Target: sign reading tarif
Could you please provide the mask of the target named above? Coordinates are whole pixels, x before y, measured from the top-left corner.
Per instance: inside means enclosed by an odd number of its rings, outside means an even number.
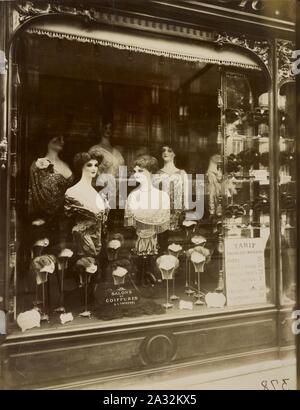
[[[227,238],[225,241],[225,261],[226,283],[226,290],[227,306],[249,305],[262,303],[266,303],[266,291],[265,264],[264,253],[266,242],[266,238]]]

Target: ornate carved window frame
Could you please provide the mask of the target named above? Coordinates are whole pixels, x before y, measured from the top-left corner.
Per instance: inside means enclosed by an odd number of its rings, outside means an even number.
[[[295,42],[288,40],[276,39],[276,53],[278,68],[277,79],[278,77],[278,90],[283,85],[288,82],[295,82],[295,76],[292,70],[293,63],[294,59],[293,56],[293,52],[295,49]]]
[[[83,19],[86,23],[91,22],[115,26],[140,30],[149,32],[165,34],[169,36],[174,36],[216,43],[220,47],[227,46],[238,47],[246,52],[256,56],[269,73],[270,63],[270,50],[271,46],[270,42],[264,39],[254,38],[247,36],[221,32],[215,30],[205,29],[195,25],[181,24],[160,19],[154,17],[131,15],[127,13],[113,12],[104,11],[99,8],[79,6],[67,6],[62,4],[50,2],[41,3],[36,1],[20,1],[15,4],[14,15],[14,30],[16,31],[35,17],[59,15],[62,16],[75,16]]]

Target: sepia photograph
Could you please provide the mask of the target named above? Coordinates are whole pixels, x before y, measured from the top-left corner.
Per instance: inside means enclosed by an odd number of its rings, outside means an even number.
[[[300,124],[295,113],[300,110],[300,39],[295,35],[300,28],[300,1],[292,0],[0,0],[0,390],[103,390],[97,401],[105,405],[199,405],[202,390],[300,390],[300,371],[297,364],[300,326],[299,270],[297,244],[300,226],[298,181],[300,177],[299,142]]]

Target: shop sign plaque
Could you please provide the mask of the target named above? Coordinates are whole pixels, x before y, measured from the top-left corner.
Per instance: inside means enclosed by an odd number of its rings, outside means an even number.
[[[121,306],[119,307],[134,306],[138,302],[140,298],[138,294],[135,290],[131,289],[127,289],[123,287],[119,287],[121,288],[107,290],[105,296],[104,301],[106,305],[108,305],[116,307]]]
[[[262,303],[266,303],[265,261],[264,256],[264,252],[266,244],[266,238],[227,238],[225,241],[225,261],[226,283],[226,290],[227,306],[249,305]]]

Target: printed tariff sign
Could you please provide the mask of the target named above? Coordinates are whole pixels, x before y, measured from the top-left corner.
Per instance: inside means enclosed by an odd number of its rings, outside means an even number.
[[[227,238],[225,241],[225,258],[226,280],[226,290],[227,306],[236,306],[241,305],[265,303],[266,299],[265,267],[264,252],[267,238]]]

